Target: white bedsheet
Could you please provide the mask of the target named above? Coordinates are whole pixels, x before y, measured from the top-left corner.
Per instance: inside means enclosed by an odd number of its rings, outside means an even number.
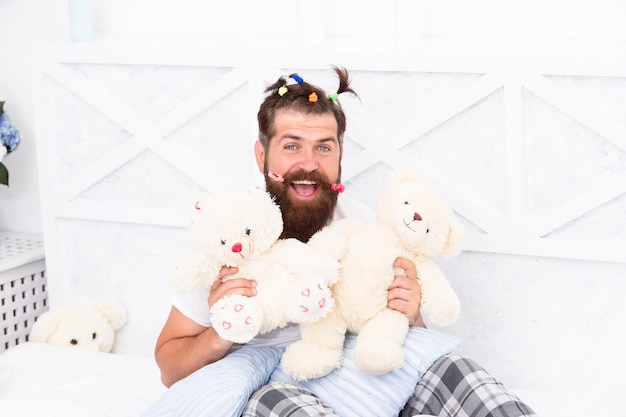
[[[158,368],[152,358],[121,355],[119,354],[90,352],[77,349],[55,347],[40,343],[25,343],[12,348],[0,355],[0,416],[8,417],[137,417],[166,390],[161,383]]]
[[[160,382],[159,371],[153,359],[148,357],[89,352],[76,349],[54,347],[39,343],[23,343],[0,355],[0,417],[139,417],[166,389]],[[623,393],[582,393],[564,392],[556,393],[523,389],[513,390],[542,417],[584,417],[597,416],[626,417],[626,410],[623,406]]]

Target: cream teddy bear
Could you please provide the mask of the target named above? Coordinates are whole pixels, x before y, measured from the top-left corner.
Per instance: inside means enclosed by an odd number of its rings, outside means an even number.
[[[342,364],[345,332],[358,333],[353,358],[357,366],[368,374],[380,375],[401,367],[404,359],[402,346],[409,328],[408,318],[403,314],[387,307],[387,293],[395,275],[402,271],[394,271],[392,264],[397,257],[407,258],[415,264],[422,291],[421,311],[436,326],[445,326],[455,322],[460,312],[460,301],[433,258],[440,256],[455,256],[459,252],[461,229],[451,209],[444,200],[410,171],[395,171],[391,175],[379,201],[376,224],[367,224],[351,219],[340,220],[325,228],[311,238],[310,245],[340,261],[340,279],[332,288],[336,309],[325,318],[315,323],[300,326],[302,339],[287,348],[282,359],[281,366],[286,374],[297,380],[305,380],[325,375]]]
[[[218,277],[220,269],[224,266],[238,267],[238,273],[225,279],[240,277],[256,280],[258,293],[253,297],[231,295],[220,299],[211,310],[211,322],[217,333],[224,339],[239,343],[247,342],[257,335],[284,326],[288,323],[311,323],[327,315],[335,306],[329,287],[337,281],[339,266],[337,261],[328,256],[313,250],[310,246],[295,239],[279,239],[283,228],[282,213],[267,192],[252,187],[224,189],[201,194],[193,209],[191,229],[191,236],[193,249],[178,262],[171,277],[171,284],[175,290],[183,292],[209,288]]]
[[[94,351],[108,352],[112,350],[115,339],[115,332],[127,322],[127,313],[121,302],[115,298],[105,297],[98,298],[82,297],[77,297],[65,301],[42,314],[33,325],[29,337],[29,341],[46,343],[51,345],[81,348]]]

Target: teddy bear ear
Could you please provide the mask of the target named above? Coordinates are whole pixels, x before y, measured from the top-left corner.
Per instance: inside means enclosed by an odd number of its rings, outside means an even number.
[[[48,339],[56,330],[60,321],[60,314],[55,310],[48,310],[40,316],[38,318],[33,325],[30,332],[29,337],[29,341],[37,342],[46,343]]]
[[[107,297],[94,300],[96,309],[109,323],[114,330],[121,328],[127,321],[127,312],[121,301],[115,298]]]
[[[421,180],[418,174],[413,170],[406,168],[398,169],[391,172],[387,180],[387,185],[390,186],[408,182],[413,183],[418,182],[416,183],[421,183]]]
[[[195,219],[200,213],[202,209],[206,209],[211,204],[207,204],[207,201],[210,197],[210,193],[206,192],[199,192],[196,197],[191,208],[191,220]]]
[[[450,224],[449,229],[448,240],[445,248],[443,252],[444,256],[452,257],[456,256],[461,252],[462,248],[462,242],[464,234],[462,224],[455,218],[453,218]]]

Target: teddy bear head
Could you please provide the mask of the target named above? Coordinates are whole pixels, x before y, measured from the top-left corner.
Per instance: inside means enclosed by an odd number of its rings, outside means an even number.
[[[115,338],[115,331],[123,326],[127,320],[126,310],[118,299],[110,298],[96,298],[80,297],[67,300],[42,314],[33,325],[29,337],[29,341],[46,343],[55,346],[61,346],[81,348],[88,350],[104,352],[111,352]]]
[[[193,207],[191,228],[191,240],[194,248],[210,255],[219,265],[236,266],[259,256],[266,251],[278,240],[283,229],[283,223],[281,211],[267,192],[254,187],[243,187],[241,188],[229,188],[201,194]]]
[[[379,200],[379,204],[377,212],[378,222],[391,229],[396,237],[408,251],[431,258],[438,256],[454,256],[459,253],[462,234],[462,228],[456,219],[452,210],[445,200],[419,178],[417,174],[409,170],[397,170],[392,172]]]

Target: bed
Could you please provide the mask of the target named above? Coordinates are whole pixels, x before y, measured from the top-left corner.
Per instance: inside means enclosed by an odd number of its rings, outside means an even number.
[[[176,256],[189,249],[187,208],[196,192],[234,183],[260,183],[251,151],[256,136],[255,115],[263,87],[281,75],[298,72],[332,90],[334,82],[323,62],[338,62],[352,69],[361,100],[344,101],[349,120],[344,159],[344,196],[373,209],[387,173],[393,168],[413,164],[451,203],[468,232],[464,253],[457,259],[440,263],[461,298],[464,311],[459,323],[447,330],[464,340],[458,351],[475,359],[527,401],[542,417],[585,417],[589,415],[626,415],[621,406],[626,366],[621,359],[626,342],[618,340],[606,328],[620,329],[625,319],[623,242],[626,234],[623,162],[623,96],[611,92],[626,81],[620,54],[587,60],[586,67],[562,56],[567,48],[512,60],[490,49],[450,47],[445,54],[425,50],[417,54],[352,50],[316,50],[305,56],[285,45],[279,57],[267,46],[236,45],[231,49],[195,41],[160,44],[106,40],[83,44],[48,46],[41,50],[34,79],[36,135],[43,215],[48,306],[78,295],[116,295],[128,309],[129,322],[118,332],[113,354],[79,353],[23,341],[0,355],[0,413],[4,416],[137,416],[164,392],[152,354],[156,338],[169,310],[167,276]],[[568,146],[571,137],[577,137],[581,147],[572,155]],[[601,276],[606,285],[598,286],[588,278]],[[587,314],[580,318],[579,305],[588,305]],[[562,66],[551,65],[560,55]],[[594,105],[606,110],[596,115]]]

